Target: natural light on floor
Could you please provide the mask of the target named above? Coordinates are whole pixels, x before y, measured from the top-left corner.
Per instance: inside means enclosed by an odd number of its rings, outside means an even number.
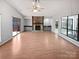
[[[18,34],[19,33],[21,33],[16,31],[12,33],[12,36],[14,36]]]

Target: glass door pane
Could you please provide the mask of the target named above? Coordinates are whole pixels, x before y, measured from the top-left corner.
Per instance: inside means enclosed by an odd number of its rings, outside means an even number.
[[[73,30],[73,19],[68,19],[68,30]]]
[[[73,31],[73,36],[76,41],[77,39],[77,34],[78,32],[77,31]]]
[[[67,29],[63,29],[62,27],[61,32],[61,33],[67,35]]]
[[[73,35],[73,30],[68,30],[68,35],[70,38],[74,38]]]
[[[73,16],[73,30],[78,30],[78,15],[74,15],[76,16]]]
[[[73,18],[72,17],[68,17],[68,36],[72,38],[73,38]]]
[[[62,26],[61,27],[65,29],[67,28],[67,17],[63,17],[62,20],[62,25],[61,23]]]
[[[68,19],[68,36],[76,40],[77,40],[78,27],[78,15],[74,15],[76,16],[69,16]]]
[[[61,26],[61,33],[67,35],[67,17],[62,17]]]
[[[73,35],[75,40],[77,40],[78,30],[78,15],[74,15],[76,16],[73,16]]]

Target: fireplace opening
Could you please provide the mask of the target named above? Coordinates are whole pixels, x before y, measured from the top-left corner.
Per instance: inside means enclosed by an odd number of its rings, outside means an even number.
[[[41,30],[41,26],[35,26],[35,30]]]

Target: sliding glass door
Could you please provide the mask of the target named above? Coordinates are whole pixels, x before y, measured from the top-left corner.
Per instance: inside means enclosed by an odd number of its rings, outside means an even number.
[[[69,16],[68,21],[68,36],[72,38],[73,38],[73,18],[70,18]]]
[[[62,22],[61,26],[62,24],[61,29],[62,27],[61,32],[62,34],[67,35],[67,17],[63,17],[62,20],[61,24]]]
[[[74,21],[73,19],[73,36],[75,40],[77,40],[78,32],[78,15],[77,15],[73,17]]]
[[[64,34],[69,37],[75,40],[79,40],[78,36],[79,38],[79,35],[78,30],[79,32],[78,27],[78,15],[76,15],[74,16],[63,17],[61,23],[62,27],[61,25],[61,33]]]

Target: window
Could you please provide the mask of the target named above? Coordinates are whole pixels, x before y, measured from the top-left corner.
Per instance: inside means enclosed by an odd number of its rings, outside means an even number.
[[[78,27],[78,15],[73,16],[63,17],[62,16],[61,27],[61,33],[66,35],[71,38],[75,40],[78,40],[79,39],[78,36],[79,38],[78,34],[78,30],[79,32]]]
[[[72,38],[73,38],[73,18],[68,18],[68,36]]]
[[[75,40],[77,40],[78,30],[78,15],[77,15],[73,17],[74,21],[73,19],[73,36]]]
[[[67,17],[63,17],[62,20],[61,24],[62,23],[61,25],[63,26],[61,26],[62,30],[61,28],[61,33],[67,35]]]

